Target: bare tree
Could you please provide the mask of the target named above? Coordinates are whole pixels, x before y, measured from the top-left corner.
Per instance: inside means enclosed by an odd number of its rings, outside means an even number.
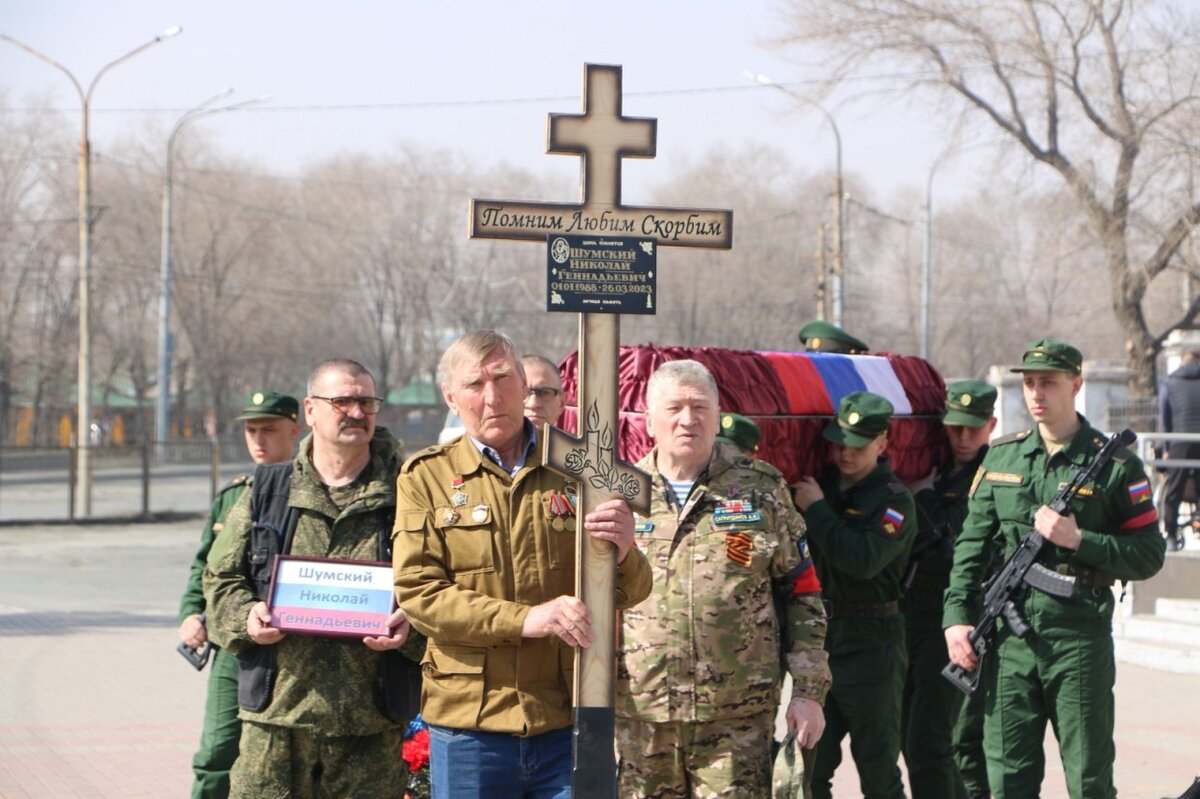
[[[790,0],[784,5],[785,31],[780,44],[799,49],[817,46],[825,56],[830,87],[874,71],[887,73],[902,90],[929,93],[948,102],[964,119],[1000,134],[1033,162],[1049,167],[1067,187],[1103,250],[1111,308],[1124,337],[1135,391],[1149,395],[1155,388],[1155,359],[1169,330],[1193,325],[1200,313],[1200,297],[1190,297],[1183,313],[1151,330],[1144,305],[1151,282],[1170,270],[1188,268],[1178,254],[1200,220],[1191,179],[1198,120],[1195,89],[1200,73],[1195,47],[1196,21],[1180,4],[1135,3],[1130,0],[1003,0],[966,4],[951,0]]]

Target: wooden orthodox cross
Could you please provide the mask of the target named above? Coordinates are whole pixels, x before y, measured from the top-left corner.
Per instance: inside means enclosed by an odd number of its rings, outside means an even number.
[[[549,426],[543,432],[546,465],[579,483],[576,541],[576,592],[591,611],[595,640],[587,649],[576,648],[572,793],[576,799],[616,797],[614,749],[615,593],[615,550],[609,543],[593,541],[583,530],[582,518],[603,501],[620,497],[641,514],[650,512],[650,476],[617,458],[619,314],[588,312],[580,313],[578,397],[579,438]],[[549,114],[548,153],[581,155],[582,204],[473,200],[470,209],[470,236],[545,241],[549,235],[566,233],[641,236],[655,239],[659,245],[729,249],[732,243],[732,212],[721,210],[622,206],[621,201],[621,157],[655,157],[657,124],[655,119],[625,117],[622,113],[621,67],[587,64],[585,68],[582,115]]]

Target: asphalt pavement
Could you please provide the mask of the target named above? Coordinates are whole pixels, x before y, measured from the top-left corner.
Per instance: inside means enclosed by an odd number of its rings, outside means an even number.
[[[0,527],[0,799],[185,797],[191,784],[190,759],[199,737],[207,673],[196,673],[175,651],[177,605],[199,535],[200,517],[160,524],[42,525]],[[1193,677],[1120,664],[1117,685],[1117,783],[1121,796],[1148,799],[1178,795],[1200,771],[1200,686]],[[1045,799],[1067,797],[1052,737],[1048,736]],[[835,797],[859,796],[852,763],[848,755],[835,781]]]

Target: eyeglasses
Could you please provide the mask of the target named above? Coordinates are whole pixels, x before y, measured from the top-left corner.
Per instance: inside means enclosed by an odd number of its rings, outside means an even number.
[[[540,400],[548,400],[558,396],[561,392],[560,389],[552,387],[530,387],[527,392],[528,396],[535,396]]]
[[[348,396],[328,397],[312,395],[311,398],[328,402],[335,411],[341,414],[348,414],[356,404],[367,415],[375,415],[384,403],[383,398],[363,396]]]

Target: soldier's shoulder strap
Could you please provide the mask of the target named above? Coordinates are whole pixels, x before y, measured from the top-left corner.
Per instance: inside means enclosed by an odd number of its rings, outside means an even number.
[[[401,468],[401,473],[405,474],[410,472],[416,464],[425,459],[443,453],[449,448],[450,444],[435,444],[418,451],[409,457],[403,464]]]
[[[773,465],[758,458],[745,457],[739,460],[738,465],[773,478],[782,478],[782,473]]]
[[[993,448],[1025,440],[1032,434],[1032,428],[1002,436],[990,442],[989,446]]]
[[[243,486],[247,486],[253,483],[251,474],[239,474],[232,479],[218,490],[218,495],[225,493],[227,491]]]

